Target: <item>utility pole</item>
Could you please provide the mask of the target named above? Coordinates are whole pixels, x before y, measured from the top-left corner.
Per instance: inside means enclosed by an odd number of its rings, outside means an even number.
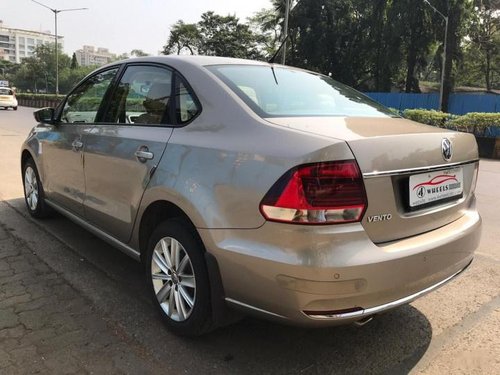
[[[285,65],[286,55],[286,41],[288,34],[288,24],[290,9],[290,1],[292,0],[285,0],[285,10],[284,29],[284,38],[282,56],[282,65]]]
[[[48,9],[54,13],[55,25],[55,61],[56,69],[55,67],[56,73],[56,85],[55,90],[56,98],[59,94],[59,72],[58,59],[59,61],[58,54],[58,24],[57,17],[58,13],[72,11],[86,10],[89,8],[77,8],[59,9],[51,8],[46,5],[39,2],[35,0],[32,0],[32,2],[36,3]]]
[[[447,42],[448,26],[449,18],[437,9],[427,0],[423,0],[426,4],[432,8],[434,12],[441,16],[445,22],[445,28],[444,43],[442,59],[441,80],[440,86],[439,107],[440,110],[443,111],[444,86],[445,75],[446,59]]]

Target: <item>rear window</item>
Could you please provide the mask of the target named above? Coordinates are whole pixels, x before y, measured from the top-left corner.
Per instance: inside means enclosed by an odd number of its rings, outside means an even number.
[[[248,105],[261,117],[351,116],[378,117],[395,116],[388,109],[355,90],[326,76],[309,72],[281,67],[246,65],[214,65],[206,67],[217,76]]]
[[[0,95],[13,95],[13,90],[6,88],[0,88]]]

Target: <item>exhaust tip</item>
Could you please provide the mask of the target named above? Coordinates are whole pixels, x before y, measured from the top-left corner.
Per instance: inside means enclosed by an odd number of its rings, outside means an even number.
[[[354,322],[353,324],[359,327],[361,327],[367,324],[373,320],[374,316],[375,315],[371,315],[366,317],[365,317],[359,320]]]

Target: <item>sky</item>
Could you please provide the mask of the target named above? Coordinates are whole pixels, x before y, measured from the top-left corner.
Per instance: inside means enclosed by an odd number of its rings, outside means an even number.
[[[69,55],[84,45],[108,48],[110,52],[118,54],[127,53],[134,49],[139,49],[156,56],[166,43],[171,25],[181,18],[187,23],[198,22],[202,13],[211,10],[220,15],[234,14],[243,21],[261,9],[271,7],[271,0],[37,0],[53,9],[88,8],[88,10],[58,13],[58,34],[64,36],[64,51]],[[24,29],[54,33],[54,14],[49,10],[29,0],[0,0],[0,19],[5,27]]]

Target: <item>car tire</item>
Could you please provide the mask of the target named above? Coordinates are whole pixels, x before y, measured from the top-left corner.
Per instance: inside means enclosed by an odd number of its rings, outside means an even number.
[[[40,179],[39,174],[33,159],[29,158],[24,164],[22,169],[23,177],[23,182],[25,202],[30,215],[36,218],[43,218],[48,216],[51,212],[50,208],[47,205],[44,198],[44,192],[41,180]]]
[[[145,262],[147,283],[152,295],[153,301],[167,327],[176,334],[184,336],[198,336],[209,331],[212,325],[212,317],[210,299],[210,287],[208,273],[204,255],[205,249],[194,228],[185,221],[178,219],[170,219],[159,224],[153,232],[149,240]]]
[[[14,109],[12,110],[17,111],[18,107],[17,106],[12,108]]]

